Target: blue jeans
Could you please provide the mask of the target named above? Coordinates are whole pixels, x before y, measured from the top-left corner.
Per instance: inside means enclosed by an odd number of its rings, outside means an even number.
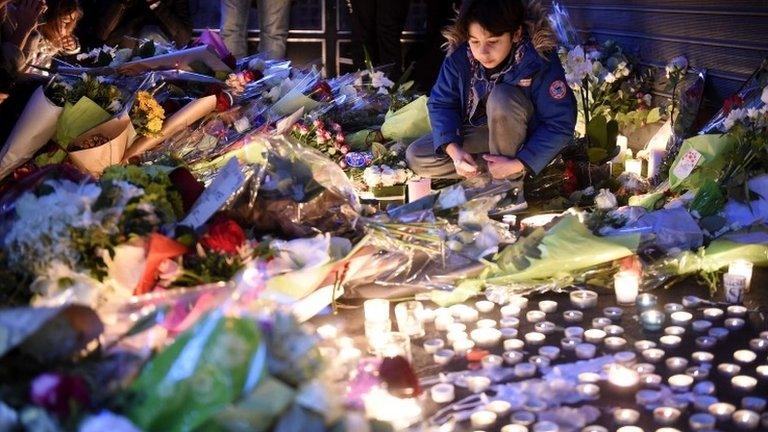
[[[292,0],[258,0],[258,9],[260,36],[259,51],[265,54],[270,58],[280,59],[285,57],[286,47],[289,30],[290,6]],[[221,35],[224,42],[235,57],[240,58],[248,55],[247,45],[248,17],[252,0],[221,0],[220,4],[221,12]]]

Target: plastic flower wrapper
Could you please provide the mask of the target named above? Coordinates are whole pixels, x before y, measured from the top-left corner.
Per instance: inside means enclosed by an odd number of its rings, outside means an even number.
[[[735,95],[725,101],[723,108],[701,129],[700,134],[716,134],[720,132],[726,132],[729,128],[725,123],[728,116],[733,109],[738,108],[746,109],[755,108],[768,103],[761,101],[764,93],[764,88],[768,83],[768,58],[762,62],[762,63],[753,73]]]
[[[606,236],[623,235],[633,233],[641,236],[641,249],[652,247],[656,248],[666,253],[671,251],[697,249],[703,244],[703,233],[696,220],[683,208],[674,208],[672,209],[663,209],[642,214],[636,220],[630,221],[620,228],[604,227],[599,230],[601,234]]]
[[[572,23],[568,12],[565,7],[558,2],[553,2],[552,9],[552,14],[550,14],[549,19],[552,27],[556,33],[559,41],[563,45],[567,48],[573,47],[579,43],[579,37]]]
[[[699,135],[684,141],[678,154],[669,171],[670,190],[674,191],[695,190],[702,186],[707,179],[713,180],[717,178],[727,162],[724,157],[737,142],[731,135],[724,135]]]
[[[291,114],[302,107],[308,112],[318,107],[322,98],[317,100],[311,97],[318,84],[323,82],[321,78],[320,72],[313,68],[303,76],[295,80],[283,82],[285,83],[280,85],[279,98],[270,109],[270,112],[279,117],[287,116]],[[326,90],[330,93],[330,87]]]
[[[394,112],[388,112],[384,122],[381,127],[381,133],[386,139],[410,142],[431,132],[431,127],[427,107],[427,96],[421,96],[404,107]]]

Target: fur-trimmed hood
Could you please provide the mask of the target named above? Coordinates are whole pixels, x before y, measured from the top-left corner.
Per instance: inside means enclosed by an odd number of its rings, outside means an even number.
[[[556,49],[558,44],[557,37],[551,26],[549,19],[549,12],[547,8],[541,4],[540,0],[522,0],[525,7],[525,19],[524,23],[526,35],[525,37],[529,39],[539,55],[546,58],[550,52]],[[449,27],[443,34],[447,39],[445,46],[446,50],[450,55],[458,46],[467,41],[458,39],[456,32]]]

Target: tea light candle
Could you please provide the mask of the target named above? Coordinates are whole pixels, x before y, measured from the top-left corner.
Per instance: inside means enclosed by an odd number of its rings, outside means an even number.
[[[644,351],[651,348],[655,348],[657,346],[656,342],[655,342],[648,340],[639,340],[641,341],[636,341],[634,345],[636,350],[640,352]]]
[[[707,412],[710,405],[718,402],[718,398],[708,395],[697,395],[693,397],[693,401],[694,409],[699,410],[697,411]]]
[[[685,372],[685,374],[691,377],[695,380],[703,380],[708,378],[710,369],[711,369],[709,365],[699,365],[697,366],[689,367]]]
[[[623,313],[623,309],[619,307],[607,307],[603,309],[603,315],[608,318],[614,321],[618,320],[622,317]]]
[[[480,393],[486,390],[491,384],[491,379],[485,376],[477,375],[467,376],[466,381],[467,387],[471,393]]]
[[[456,322],[449,324],[446,328],[446,329],[448,333],[457,332],[466,332],[467,328],[466,324],[461,323],[457,323]]]
[[[525,297],[520,295],[516,295],[509,298],[509,304],[518,306],[519,308],[524,309],[526,308],[529,302],[529,300]]]
[[[556,330],[557,326],[553,323],[549,321],[543,321],[536,323],[534,326],[534,330],[541,333],[546,335],[551,334]]]
[[[671,314],[671,319],[674,324],[681,326],[686,326],[692,320],[693,316],[690,312],[684,311],[676,311]]]
[[[542,368],[547,368],[551,364],[551,360],[549,358],[542,355],[535,355],[530,357],[528,361],[533,364],[537,366],[537,368],[541,369]]]
[[[511,411],[512,405],[510,402],[503,400],[494,400],[485,405],[484,409],[495,413],[500,416],[508,414]]]
[[[575,352],[577,359],[592,359],[596,352],[596,346],[592,344],[588,343],[581,343],[575,346]]]
[[[740,429],[751,430],[756,428],[760,423],[760,416],[756,412],[748,410],[740,410],[733,413],[732,420],[734,424]]]
[[[730,332],[728,329],[720,327],[714,327],[708,332],[709,336],[716,338],[718,340],[725,340]]]
[[[677,374],[669,377],[668,379],[668,383],[672,390],[679,392],[685,392],[689,390],[694,381],[694,378],[688,375],[682,374]]]
[[[544,342],[546,338],[545,335],[539,332],[530,332],[525,335],[525,341],[530,345],[538,345]]]
[[[506,424],[508,425],[504,425],[501,429],[501,432],[528,432],[528,428],[526,426],[519,424]]]
[[[434,322],[435,316],[435,312],[432,308],[428,307],[424,307],[421,311],[419,315],[419,319],[424,323],[430,322]]]
[[[522,352],[518,351],[506,351],[502,356],[504,363],[511,366],[515,365],[519,363],[523,360],[524,356]]]
[[[761,397],[748,396],[743,398],[742,397],[741,405],[743,409],[745,409],[757,412],[763,412],[765,409],[768,402],[766,399]]]
[[[696,320],[692,322],[692,327],[694,331],[694,332],[701,333],[707,332],[712,326],[712,322],[705,320]]]
[[[614,277],[614,285],[617,303],[626,305],[627,304],[634,304],[639,290],[639,278],[638,273],[626,271],[619,271]]]
[[[521,378],[529,378],[535,375],[537,368],[535,364],[531,363],[519,363],[514,366],[514,373],[516,377]]]
[[[583,312],[576,310],[568,310],[564,312],[563,313],[563,317],[566,322],[570,323],[581,322],[583,319]]]
[[[702,381],[695,384],[693,390],[694,394],[701,395],[710,395],[715,394],[716,388],[715,384],[711,381]]]
[[[658,299],[655,295],[648,293],[644,293],[638,295],[635,303],[637,308],[642,311],[648,309],[655,307],[657,305]]]
[[[703,413],[694,413],[689,418],[689,425],[693,431],[697,431],[713,429],[716,423],[716,419],[711,414]]]
[[[501,333],[503,339],[507,339],[516,338],[518,335],[518,331],[516,328],[508,327],[504,327],[500,329],[499,329]]]
[[[677,373],[681,372],[687,368],[688,364],[688,360],[682,357],[671,357],[666,359],[665,363],[667,367],[670,372]]]
[[[549,300],[543,300],[538,303],[539,309],[544,312],[547,313],[552,313],[556,312],[558,305],[559,304],[555,301]]]
[[[437,365],[444,365],[450,362],[454,356],[455,352],[449,349],[440,349],[433,354],[433,359]]]
[[[475,309],[469,306],[463,305],[458,305],[465,307],[458,309],[458,320],[464,323],[469,323],[476,322],[479,318],[479,312]]]
[[[514,424],[521,425],[525,427],[525,431],[528,431],[527,425],[528,426],[532,424],[536,421],[536,415],[529,411],[521,410],[513,413],[510,419]]]
[[[764,380],[768,379],[768,365],[761,365],[756,368],[756,372],[759,377]]]
[[[561,342],[560,344],[562,349],[566,351],[573,351],[578,344],[582,343],[582,339],[578,338],[565,337],[567,338],[561,338]]]
[[[582,327],[578,326],[571,326],[565,328],[564,331],[565,336],[568,337],[573,338],[577,338],[581,339],[585,330]]]
[[[481,364],[484,369],[493,369],[499,367],[503,364],[503,360],[501,356],[491,354],[486,356],[481,359]]]
[[[710,321],[713,321],[721,318],[724,314],[723,310],[718,308],[708,308],[704,309],[703,314],[704,318]]]
[[[762,352],[768,350],[768,340],[760,338],[752,338],[749,343],[750,347],[752,350]]]
[[[601,381],[601,377],[599,374],[592,372],[583,372],[578,374],[577,378],[579,383],[598,383]]]
[[[606,336],[606,332],[600,329],[589,329],[584,332],[584,337],[587,342],[595,344],[600,344]]]
[[[738,350],[733,353],[734,359],[738,362],[743,364],[747,364],[751,363],[755,361],[757,357],[756,353],[750,350]]]
[[[641,323],[644,329],[650,331],[658,331],[662,326],[665,320],[665,316],[662,312],[655,310],[648,310],[641,313]]]
[[[682,304],[676,303],[668,303],[664,305],[664,311],[669,314],[675,312],[684,310],[684,306]]]
[[[604,343],[605,347],[612,351],[617,351],[624,348],[627,343],[626,339],[621,337],[611,336],[604,339]]]
[[[641,381],[644,386],[648,388],[659,388],[661,384],[662,380],[661,376],[657,374],[648,374],[641,377]]]
[[[730,419],[732,415],[736,410],[735,406],[729,403],[722,402],[718,402],[713,404],[708,407],[708,412],[715,417],[718,421],[726,421]]]
[[[662,396],[659,391],[653,390],[644,389],[637,392],[635,396],[635,400],[638,405],[644,406],[648,406],[657,405],[660,403]]]
[[[434,402],[439,404],[451,402],[455,399],[455,389],[453,385],[449,383],[438,383],[433,386],[430,390],[431,397]]]
[[[364,302],[364,313],[366,321],[377,322],[385,321],[389,320],[390,301],[384,299],[369,299]]]
[[[729,318],[725,320],[724,324],[727,329],[735,331],[742,329],[744,327],[746,323],[744,319],[742,318]]]
[[[499,320],[499,326],[502,328],[515,328],[519,327],[520,320],[518,318],[514,317],[504,317]]]
[[[660,361],[665,355],[665,351],[661,349],[656,348],[652,348],[646,350],[642,352],[642,354],[646,361],[655,363]]]
[[[753,263],[749,261],[742,259],[737,259],[730,263],[728,269],[728,273],[731,274],[743,276],[745,279],[745,290],[749,291],[751,285],[751,281],[753,272]]]
[[[472,340],[466,339],[460,339],[453,342],[453,349],[457,355],[463,356],[476,345]]]
[[[753,377],[746,375],[738,375],[731,378],[731,383],[735,389],[745,392],[751,392],[755,388],[757,384],[757,380]]]
[[[669,425],[674,424],[678,420],[681,415],[681,411],[675,408],[669,407],[658,407],[653,410],[653,417],[655,422],[660,425]]]
[[[696,342],[697,347],[706,349],[714,347],[717,341],[718,340],[714,337],[710,336],[700,336],[695,339],[695,344]]]
[[[543,311],[537,310],[531,310],[526,313],[526,320],[531,323],[536,323],[545,320],[546,316],[546,315]]]
[[[548,345],[549,346],[544,346],[540,348],[539,347],[538,353],[543,356],[549,358],[550,360],[554,360],[558,358],[560,353],[560,349],[559,348],[554,346]]]
[[[664,329],[664,332],[666,335],[681,336],[685,333],[685,329],[684,327],[676,326],[669,326]]]
[[[485,428],[493,425],[496,421],[498,417],[497,414],[490,411],[485,410],[481,410],[475,412],[470,415],[470,420],[472,427],[479,428]]]
[[[692,353],[691,357],[693,361],[700,364],[703,363],[710,363],[714,360],[714,356],[712,353],[705,351],[698,351],[693,353]]]
[[[576,389],[578,394],[584,399],[589,400],[594,400],[599,399],[600,395],[600,387],[595,384],[588,383],[582,384],[577,385]]]
[[[615,361],[624,365],[630,366],[636,364],[637,357],[635,353],[630,351],[620,351],[613,355]],[[622,346],[627,344],[625,339]],[[606,338],[605,343],[608,344],[608,338]]]
[[[437,338],[433,339],[428,339],[423,342],[423,347],[426,352],[430,354],[434,354],[445,346],[445,342],[442,339]]]
[[[607,376],[608,380],[612,385],[623,388],[635,387],[639,382],[640,378],[639,374],[634,370],[618,364],[611,364],[608,368]]]
[[[622,408],[616,408],[613,413],[614,421],[619,425],[632,425],[636,424],[640,417],[640,413],[634,409]]]
[[[732,305],[727,307],[726,312],[727,310],[727,315],[731,317],[737,317],[741,318],[745,317],[747,312],[747,308],[745,306],[739,305]]]
[[[598,296],[596,292],[588,290],[577,290],[573,291],[569,294],[570,300],[573,306],[578,309],[586,309],[595,307],[597,304]]]
[[[481,300],[474,303],[477,310],[483,313],[488,313],[492,311],[496,305],[492,302],[487,300]]]
[[[656,368],[657,367],[652,364],[648,363],[642,363],[635,365],[634,368],[639,374],[650,374],[655,372]]]
[[[612,324],[612,322],[609,318],[605,317],[597,317],[592,320],[592,327],[593,327],[597,329],[602,329],[607,326]]]
[[[503,318],[517,317],[520,315],[521,311],[521,307],[517,305],[509,304],[500,308],[500,312]]]
[[[449,343],[453,344],[455,342],[459,340],[468,339],[468,336],[469,337],[467,333],[463,331],[452,331],[448,333],[447,332],[446,338],[448,342]]]
[[[494,328],[497,326],[497,322],[495,320],[491,319],[482,319],[476,322],[477,329],[478,328]]]
[[[635,426],[629,425],[631,426],[622,426],[617,429],[616,428],[616,432],[644,432],[642,428]]]
[[[624,161],[625,167],[625,173],[631,173],[641,177],[642,173],[642,159],[627,159]]]
[[[624,328],[620,326],[611,324],[603,328],[603,331],[605,331],[607,335],[612,336],[618,336],[624,334]]]
[[[503,346],[505,350],[509,351],[516,350],[522,350],[524,347],[524,343],[522,340],[515,338],[511,339],[508,339],[503,342]]]
[[[680,345],[682,340],[679,336],[671,335],[665,335],[660,338],[659,341],[662,345],[663,346],[669,348],[676,348]]]
[[[446,331],[449,325],[454,323],[454,318],[450,315],[436,315],[434,322],[435,328],[439,331]]]

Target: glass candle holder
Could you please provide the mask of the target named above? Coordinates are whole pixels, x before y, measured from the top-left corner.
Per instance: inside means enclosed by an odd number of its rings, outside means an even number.
[[[624,305],[629,305],[634,304],[639,291],[639,276],[636,272],[621,271],[614,275],[614,285],[617,303]]]
[[[563,313],[563,317],[566,322],[571,323],[581,322],[583,319],[583,312],[576,310],[568,310],[564,312]]]
[[[364,302],[364,313],[366,321],[376,322],[387,321],[389,320],[390,303],[387,299],[369,299]]]
[[[410,339],[407,334],[400,332],[387,332],[384,336],[381,344],[377,353],[378,356],[383,357],[390,357],[401,356],[405,358],[410,362],[412,360],[410,343]]]
[[[428,339],[424,341],[423,346],[424,349],[427,353],[432,354],[436,353],[440,349],[444,348],[445,344],[444,340],[437,338],[432,339]]]
[[[725,273],[723,276],[723,283],[726,302],[731,303],[742,303],[744,294],[746,290],[746,278],[742,275],[730,273]]]
[[[739,275],[745,278],[745,291],[749,292],[751,285],[751,281],[753,273],[753,268],[754,264],[752,262],[742,259],[738,259],[730,262],[728,269],[728,273],[731,274]]]
[[[677,422],[681,415],[681,411],[676,408],[668,407],[658,407],[653,410],[653,417],[656,424],[663,425],[669,425],[673,424]]]
[[[649,310],[642,312],[640,317],[641,323],[644,329],[648,331],[657,331],[661,329],[666,319],[665,314],[659,311],[655,310]]]
[[[595,307],[597,304],[598,296],[596,292],[588,290],[577,290],[572,292],[568,295],[573,306],[578,309],[586,309]]]
[[[690,312],[684,311],[677,311],[670,314],[671,321],[676,325],[684,327],[688,325],[694,316]]]
[[[650,309],[656,306],[658,302],[657,296],[649,293],[638,294],[635,303],[636,306],[640,311]]]
[[[395,315],[398,325],[399,331],[408,335],[409,337],[418,339],[425,335],[425,331],[421,319],[421,315],[423,311],[423,306],[421,302],[417,301],[409,301],[398,303],[395,307]]]

